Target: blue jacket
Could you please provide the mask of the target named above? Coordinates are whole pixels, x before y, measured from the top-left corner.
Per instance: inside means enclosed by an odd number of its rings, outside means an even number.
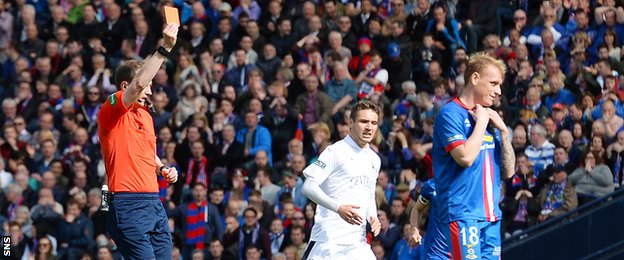
[[[552,93],[545,98],[544,104],[548,109],[551,113],[553,104],[557,103],[561,103],[567,105],[565,106],[569,106],[572,104],[576,102],[577,98],[573,93],[568,90],[564,88],[561,88],[555,97],[553,93]]]
[[[261,125],[257,125],[254,135],[253,143],[252,147],[249,152],[249,156],[255,156],[256,152],[260,150],[266,151],[269,159],[269,164],[272,165],[272,137],[269,130],[265,127]],[[237,133],[236,137],[236,141],[240,142],[245,144],[245,136],[248,131],[248,128],[242,128]]]
[[[302,194],[303,180],[302,182],[301,178],[297,178],[297,182],[295,186],[294,196],[293,201],[296,207],[303,209],[308,202],[308,201],[307,197]],[[287,192],[287,188],[288,187],[284,186],[278,191],[278,199],[283,193]]]

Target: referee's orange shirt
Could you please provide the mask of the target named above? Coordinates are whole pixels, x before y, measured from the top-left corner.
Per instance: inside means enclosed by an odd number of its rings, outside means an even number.
[[[108,180],[109,190],[113,192],[158,192],[155,156],[156,138],[152,118],[149,112],[144,108],[133,103],[130,107],[125,107],[122,101],[123,89],[113,94],[106,100],[98,114],[98,132]]]

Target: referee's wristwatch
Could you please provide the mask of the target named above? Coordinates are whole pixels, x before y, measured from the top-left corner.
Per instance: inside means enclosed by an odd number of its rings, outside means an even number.
[[[170,54],[171,54],[170,51],[168,51],[165,47],[161,46],[159,46],[158,50],[157,48],[157,53],[161,55],[166,58],[169,58]]]
[[[168,167],[164,165],[162,165],[159,169],[158,174],[164,177],[162,173],[164,169],[167,169]]]

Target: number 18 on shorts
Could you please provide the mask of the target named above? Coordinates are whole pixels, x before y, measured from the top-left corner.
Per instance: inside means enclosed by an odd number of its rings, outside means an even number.
[[[447,243],[449,246],[449,251],[453,260],[468,259],[468,260],[479,259],[500,259],[501,250],[500,221],[493,222],[473,220],[459,220],[446,224],[442,224]]]

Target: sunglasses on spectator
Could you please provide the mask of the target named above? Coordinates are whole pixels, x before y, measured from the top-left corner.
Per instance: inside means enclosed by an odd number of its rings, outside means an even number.
[[[514,17],[514,20],[518,21],[520,20],[524,20],[527,18],[525,17]]]

